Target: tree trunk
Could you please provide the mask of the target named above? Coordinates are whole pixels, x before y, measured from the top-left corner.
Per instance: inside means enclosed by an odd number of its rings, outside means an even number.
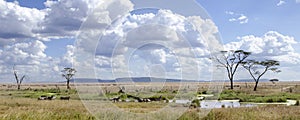
[[[20,90],[20,86],[22,85],[18,84],[17,85],[17,89]]]
[[[70,89],[70,85],[69,84],[70,80],[67,80],[67,89]]]
[[[233,78],[231,78],[230,81],[230,89],[234,90],[233,89]]]
[[[258,82],[255,82],[254,92],[255,91],[257,90]]]

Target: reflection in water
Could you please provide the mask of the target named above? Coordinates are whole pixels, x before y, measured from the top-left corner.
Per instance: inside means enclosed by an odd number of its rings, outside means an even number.
[[[223,100],[219,101],[215,100],[204,100],[200,102],[200,103],[201,108],[209,109],[214,108],[227,108],[244,107],[252,107],[257,105],[249,103],[245,104],[241,104],[239,101],[240,100]],[[192,102],[189,100],[176,100],[175,99],[175,103],[182,104],[188,104]],[[170,102],[174,102],[173,100],[170,100]]]

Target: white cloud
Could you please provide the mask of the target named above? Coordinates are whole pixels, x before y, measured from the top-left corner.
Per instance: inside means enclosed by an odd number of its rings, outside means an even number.
[[[82,23],[93,9],[100,4],[104,2],[100,1],[94,0],[75,0],[77,1],[69,0],[62,0],[56,1],[48,0],[44,3],[47,8],[40,10],[33,8],[22,7],[16,2],[8,2],[0,0],[0,19],[2,26],[0,29],[0,46],[6,45],[10,44],[14,42],[21,42],[26,39],[30,39],[47,40],[65,38],[71,38],[75,36]],[[115,3],[114,1],[110,3]]]
[[[81,24],[84,20],[87,15],[88,9],[89,9],[87,3],[81,0],[72,1],[70,0],[62,0],[58,1],[46,1],[45,5],[49,8],[43,10],[46,12],[45,19],[43,19],[43,21],[39,23],[39,28],[35,29],[34,32],[41,35],[41,37],[51,38],[52,37],[60,37],[71,36],[75,35],[75,33],[79,28]]]
[[[199,79],[194,75],[187,75],[192,71],[197,72],[194,74],[198,74],[197,66],[203,63],[196,58],[210,55],[210,48],[220,48],[221,50],[220,44],[217,39],[218,30],[212,21],[208,19],[203,19],[197,16],[185,17],[167,10],[159,10],[156,14],[152,13],[140,14],[129,14],[114,21],[112,25],[102,32],[100,30],[99,34],[102,34],[100,41],[94,54],[96,54],[97,61],[102,60],[107,61],[111,59],[112,63],[106,62],[95,62],[100,66],[95,69],[102,72],[106,70],[107,74],[112,74],[111,71],[119,71],[115,73],[116,77],[121,77],[133,75],[147,76],[152,65],[162,65],[167,73],[168,77],[174,77],[174,73],[179,74],[180,66],[184,69],[190,72],[184,71],[185,76],[194,79]],[[92,36],[87,36],[81,40],[84,40],[91,41],[92,44],[98,41],[90,38]],[[89,45],[87,46],[83,46],[83,51],[94,48]],[[188,62],[194,64],[180,63],[176,57],[180,57],[181,62]],[[83,58],[78,55],[78,59]],[[128,64],[133,61],[134,64]],[[111,68],[107,66],[113,66]]]
[[[280,0],[277,4],[277,6],[281,6],[282,5],[287,3],[283,0]]]
[[[282,69],[282,73],[277,75],[280,79],[289,80],[294,79],[290,76],[290,73],[294,73],[294,71],[298,71],[298,67],[294,67],[299,65],[300,63],[300,54],[295,50],[294,45],[298,44],[298,43],[293,37],[284,35],[275,31],[270,31],[261,36],[257,36],[251,35],[240,37],[237,38],[241,41],[236,42],[232,42],[225,45],[225,49],[230,50],[236,50],[240,49],[251,52],[253,53],[249,59],[256,59],[260,60],[271,59],[279,61],[281,64],[279,68]],[[265,76],[270,78],[274,77],[274,73],[269,76]],[[290,68],[291,69],[286,69],[286,68]]]
[[[243,36],[244,37],[239,37],[237,38],[241,41],[237,42],[235,42],[228,44],[225,45],[225,48],[230,49],[241,49],[252,52],[254,54],[261,55],[267,57],[277,56],[284,55],[295,52],[295,51],[292,45],[297,43],[294,39],[294,38],[289,36],[285,36],[277,32],[273,31],[269,31],[262,36],[261,37],[257,37],[253,35]]]
[[[239,22],[240,24],[244,24],[248,23],[249,20],[248,17],[243,14],[233,13],[235,12],[229,11],[224,12],[228,15],[229,15],[232,17],[228,20],[231,22]]]
[[[209,19],[204,19],[198,16],[183,16],[168,10],[161,10],[157,14],[131,15],[127,13],[133,9],[134,5],[128,0],[114,0],[103,2],[97,2],[97,0],[83,0],[75,1],[69,0],[51,1],[49,0],[44,3],[47,8],[40,10],[32,8],[21,7],[16,3],[12,3],[0,0],[0,22],[5,26],[0,28],[0,65],[0,74],[4,74],[11,79],[10,66],[17,63],[21,70],[32,69],[30,75],[32,80],[41,81],[55,77],[56,80],[60,79],[59,71],[64,66],[70,66],[73,61],[78,70],[78,77],[87,77],[95,72],[92,69],[95,65],[99,73],[106,72],[109,74],[114,71],[122,76],[128,75],[128,72],[137,72],[136,75],[146,75],[152,70],[151,65],[155,64],[159,64],[168,69],[165,70],[173,75],[180,71],[180,65],[185,70],[186,77],[192,71],[198,74],[198,71],[194,67],[198,65],[207,66],[205,60],[198,60],[202,57],[210,54],[209,48],[219,44],[217,35],[218,31],[214,23]],[[79,32],[78,40],[75,46],[67,45],[67,53],[61,58],[53,58],[46,55],[45,52],[46,47],[43,41],[52,39],[67,38],[71,38],[78,32]],[[139,71],[132,69],[128,70],[128,62],[130,55],[137,48],[145,43],[156,43],[168,47],[170,50],[159,48],[152,46],[136,54],[136,61],[145,60],[139,64],[143,65],[143,70]],[[78,31],[82,22],[85,21],[80,32]],[[103,39],[98,44],[97,43],[100,37]],[[113,25],[106,29],[112,22]],[[196,78],[192,75],[191,78]],[[101,77],[106,75],[100,75]]]
[[[23,42],[20,40],[23,40],[27,38],[33,38],[36,36],[35,35],[32,31],[32,30],[38,28],[37,24],[43,20],[45,13],[42,11],[36,10],[38,9],[21,7],[16,3],[6,2],[7,1],[0,0],[0,21],[1,25],[0,30],[0,46],[2,46],[13,43],[14,42]]]
[[[59,80],[60,77],[59,74],[61,67],[59,65],[60,60],[52,58],[46,55],[45,52],[46,46],[41,41],[35,40],[36,41],[26,42],[22,42],[11,45],[8,45],[4,46],[2,50],[0,50],[0,63],[1,69],[0,71],[1,77],[0,79],[3,78],[4,82],[15,82],[13,81],[14,79],[12,73],[12,69],[13,65],[16,65],[16,68],[20,74],[24,74],[29,77],[28,78],[25,82],[33,81],[37,82],[40,81]]]
[[[252,55],[248,58],[250,59],[254,59],[261,60],[270,59],[277,60],[282,64],[278,67],[282,72],[278,74],[275,74],[271,72],[268,73],[264,76],[263,77],[268,79],[275,78],[282,80],[298,80],[299,76],[294,72],[299,70],[300,59],[300,55],[297,50],[294,49],[298,47],[299,47],[299,43],[292,37],[290,36],[284,35],[275,31],[270,31],[261,36],[257,36],[251,35],[240,37],[238,37],[239,41],[237,42],[233,42],[229,43],[224,46],[226,50],[234,50],[241,49],[243,50],[252,52]],[[240,71],[240,73],[235,77],[238,79],[246,79],[250,78],[248,73],[244,71]]]

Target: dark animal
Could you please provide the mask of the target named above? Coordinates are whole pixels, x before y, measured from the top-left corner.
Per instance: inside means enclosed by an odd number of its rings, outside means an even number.
[[[114,102],[118,102],[120,98],[121,97],[118,97],[110,99]]]
[[[118,92],[119,94],[124,93],[125,93],[121,88]]]
[[[46,100],[47,96],[43,96],[43,95],[39,97],[38,100]]]
[[[47,97],[47,100],[54,100],[56,97],[53,95],[49,96],[51,97]]]
[[[127,95],[128,98],[132,98],[138,101],[139,102],[144,102],[144,100],[142,98],[131,95]]]
[[[70,98],[70,96],[62,96],[61,95],[60,100],[69,100]]]
[[[160,98],[147,98],[151,101],[161,101],[162,100],[162,96],[158,97]]]
[[[56,97],[54,95],[48,96],[43,95],[39,97],[38,100],[54,100]]]
[[[150,102],[152,101],[148,98],[144,98],[143,101],[144,102]]]

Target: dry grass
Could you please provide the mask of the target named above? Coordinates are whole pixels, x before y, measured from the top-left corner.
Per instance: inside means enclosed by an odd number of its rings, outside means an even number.
[[[39,101],[35,99],[23,98],[1,97],[0,98],[0,119],[6,120],[11,119],[17,119],[28,120],[37,119],[41,120],[62,119],[94,119],[92,115],[90,115],[80,101],[75,100],[65,101],[56,100],[50,101]]]
[[[97,102],[86,100],[84,105],[80,100],[60,101],[62,100],[44,101],[39,101],[35,98],[26,98],[13,96],[9,96],[8,93],[12,92],[13,94],[17,91],[11,91],[15,86],[5,85],[0,85],[0,119],[6,120],[13,119],[13,120],[18,119],[27,120],[38,119],[43,120],[62,119],[83,120],[100,118],[98,119],[149,119],[147,120],[156,119],[171,119],[178,118],[181,120],[185,120],[200,119],[199,112],[203,113],[200,109],[188,109],[181,117],[173,113],[179,112],[182,110],[182,106],[174,106],[170,108],[171,111],[165,111],[161,110],[167,103],[147,103],[126,103],[124,102],[112,104],[98,104]],[[269,105],[267,106],[262,106],[250,108],[230,108],[214,109],[206,116],[202,119],[209,120],[259,120],[300,119],[300,106],[287,106]],[[285,92],[286,88],[292,88],[292,93],[296,94],[300,93],[300,86],[299,82],[280,82],[275,85],[270,82],[260,83],[257,92],[252,91],[252,83],[247,83],[247,88],[245,83],[234,83],[240,86],[235,88],[235,90],[241,91],[247,94],[256,95],[264,95],[275,94]],[[36,89],[41,89],[58,88],[63,89],[65,88],[64,84],[24,84],[23,89],[27,88]],[[178,83],[166,83],[162,90],[172,91],[178,89],[181,85]],[[107,89],[111,92],[116,92],[120,88],[113,84],[104,83],[106,84],[98,84],[96,85]],[[208,83],[197,83],[199,91],[207,90],[211,84]],[[81,91],[80,92],[94,93],[99,96],[98,94],[99,90]],[[133,114],[136,113],[148,113],[154,111],[159,111],[149,116],[141,114]],[[79,86],[93,88],[94,84],[82,84]],[[120,111],[116,111],[114,107],[120,108]],[[145,82],[140,85],[147,85]],[[89,111],[85,108],[89,108]],[[94,114],[97,117],[93,117]],[[223,89],[228,89],[224,87]],[[188,83],[191,84],[196,84],[192,83]]]
[[[299,112],[300,106],[288,106],[272,105],[268,105],[266,106],[255,107],[249,108],[229,108],[215,109],[210,112],[204,119],[209,120],[299,120],[300,118],[300,110]]]

